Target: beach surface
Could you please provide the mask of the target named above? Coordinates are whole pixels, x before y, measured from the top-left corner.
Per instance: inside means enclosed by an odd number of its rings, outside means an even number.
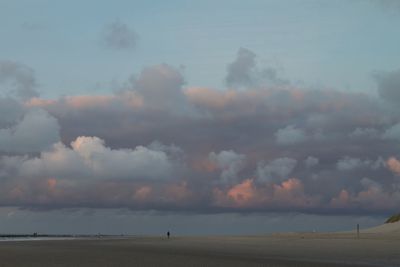
[[[15,241],[0,242],[0,266],[136,266],[268,266],[281,267],[292,266],[324,266],[328,267],[341,266],[400,266],[400,235],[391,232],[381,233],[378,227],[378,231],[361,232],[359,240],[355,233],[289,233],[260,236],[219,236],[197,237],[150,237],[100,238],[60,240]]]

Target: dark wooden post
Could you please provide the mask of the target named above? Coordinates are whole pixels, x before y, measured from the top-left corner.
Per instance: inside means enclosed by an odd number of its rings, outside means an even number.
[[[357,224],[357,239],[359,239],[360,233],[359,228],[359,224]]]

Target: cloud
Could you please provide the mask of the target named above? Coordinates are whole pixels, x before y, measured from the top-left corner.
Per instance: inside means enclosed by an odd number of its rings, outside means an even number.
[[[289,125],[284,128],[278,130],[275,134],[276,140],[278,144],[287,145],[292,145],[298,143],[304,142],[307,139],[305,134],[303,130],[296,128],[292,125]]]
[[[138,40],[138,36],[136,32],[129,28],[129,26],[119,21],[117,21],[107,25],[106,26],[103,32],[102,40],[106,47],[113,49],[120,50],[127,50],[135,48]]]
[[[20,206],[43,208],[82,207],[119,207],[138,208],[142,207],[185,206],[179,202],[189,203],[186,199],[191,197],[191,192],[186,183],[180,179],[185,168],[181,157],[174,154],[183,152],[174,146],[166,146],[156,142],[148,146],[138,146],[133,149],[112,149],[106,146],[104,141],[99,138],[81,136],[72,142],[69,147],[59,142],[54,144],[51,148],[44,151],[37,156],[1,156],[0,161],[0,178],[4,186],[0,189],[1,195],[0,199],[2,203],[14,203]]]
[[[58,142],[60,138],[59,135],[60,128],[57,120],[45,111],[40,109],[32,109],[25,113],[21,120],[16,122],[17,123],[7,128],[0,128],[0,152],[23,153],[40,152],[50,147],[53,143]]]
[[[159,150],[154,150],[143,146],[139,146],[134,149],[122,149],[116,150],[106,147],[104,141],[96,137],[88,137],[82,136],[71,142],[71,149],[60,143],[56,143],[50,150],[41,153],[40,158],[34,158],[24,161],[21,167],[21,172],[24,176],[35,175],[39,177],[44,173],[51,177],[58,177],[66,179],[157,179],[161,180],[171,178],[173,171],[173,163],[171,162],[167,153]]]
[[[386,163],[390,170],[395,173],[395,174],[400,175],[400,161],[398,160],[394,157],[390,157],[387,161]]]
[[[227,191],[227,196],[232,199],[240,206],[244,205],[250,201],[255,197],[256,191],[255,187],[252,180],[248,179],[247,179],[241,183],[236,185],[229,189],[228,193]]]
[[[393,125],[387,129],[385,131],[382,136],[384,138],[382,139],[395,140],[399,141],[400,139],[400,123],[396,123],[398,124]]]
[[[25,111],[25,109],[22,104],[14,99],[9,97],[3,98],[0,97],[0,129],[3,128],[9,127],[12,125],[24,115]]]
[[[186,96],[183,91],[183,87],[185,81],[180,69],[167,64],[160,64],[143,68],[141,72],[137,75],[133,75],[117,90],[115,95],[99,96],[81,96],[65,97],[61,99],[64,105],[81,109],[87,109],[111,106],[116,109],[120,110],[134,108],[138,109],[141,108],[154,111],[173,112],[188,112]],[[47,106],[55,104],[59,105],[61,103],[49,103],[41,102],[40,99],[34,99],[29,102],[33,105]]]
[[[368,160],[370,159],[363,160],[359,158],[356,158],[345,156],[337,162],[337,169],[341,171],[351,171],[360,168],[366,168],[377,169],[381,167],[384,163],[383,159],[380,156],[376,161]]]
[[[379,132],[377,129],[371,128],[356,128],[354,131],[349,134],[350,137],[355,138],[361,138],[374,139],[379,137]]]
[[[244,167],[245,163],[246,156],[242,154],[238,154],[231,150],[227,151],[222,151],[218,153],[212,152],[209,155],[209,160],[216,165],[218,169],[222,170],[221,175],[221,179],[225,182],[233,181],[237,180],[237,176],[240,170]]]
[[[271,161],[265,164],[266,163],[259,163],[257,169],[257,176],[260,181],[270,182],[273,181],[280,181],[289,177],[287,176],[293,171],[297,164],[297,160],[290,158],[284,157],[286,158],[278,158]]]
[[[319,159],[315,157],[311,156],[308,156],[304,161],[304,163],[307,168],[311,168],[319,164]]]
[[[382,99],[364,94],[331,90],[303,89],[285,85],[263,86],[256,85],[238,90],[223,90],[188,86],[180,69],[166,64],[146,67],[128,80],[119,90],[111,94],[66,96],[56,99],[31,98],[25,101],[0,98],[0,128],[9,137],[15,135],[18,125],[32,125],[24,121],[44,121],[41,136],[57,131],[50,125],[59,125],[59,137],[33,150],[29,144],[22,142],[17,152],[0,152],[0,201],[6,205],[34,208],[89,207],[125,207],[136,210],[183,211],[211,213],[233,211],[249,212],[260,211],[298,211],[312,213],[385,213],[394,211],[400,185],[393,161],[384,161],[398,154],[398,140],[394,138],[398,117],[397,113],[382,104]],[[41,115],[31,116],[37,108],[41,109]],[[378,204],[370,211],[371,204],[375,199]],[[258,67],[254,73],[260,74]]]
[[[257,66],[256,58],[256,54],[250,50],[245,48],[241,47],[237,53],[236,59],[231,63],[227,67],[227,75],[225,79],[226,84],[230,87],[249,87],[263,85],[286,85],[290,83],[287,80],[280,78],[278,74],[278,69],[271,67],[260,69]]]
[[[96,137],[78,137],[71,145],[73,149],[84,161],[86,165],[90,167],[97,177],[111,177],[115,175],[121,177],[163,179],[170,176],[172,169],[172,164],[168,161],[168,157],[165,152],[157,150],[152,150],[142,146],[138,146],[133,150],[126,149],[118,150],[113,150],[105,147],[104,141]]]
[[[274,185],[275,190],[274,195],[275,201],[281,205],[307,206],[311,204],[312,200],[307,197],[304,192],[304,187],[302,183],[299,179],[291,178],[285,181],[280,184]]]
[[[398,104],[400,101],[400,70],[395,70],[397,71],[387,72],[378,72],[374,74],[374,77],[378,85],[378,92],[379,94],[382,98],[390,103],[394,104]]]
[[[251,179],[246,179],[240,183],[233,186],[225,191],[218,189],[214,190],[215,202],[217,206],[228,208],[234,208],[242,210],[245,208],[258,208],[262,207],[270,209],[289,209],[294,207],[298,208],[313,207],[317,200],[304,194],[304,187],[301,181],[296,178],[291,178],[275,184],[258,185]]]
[[[134,80],[132,89],[142,97],[147,107],[154,109],[175,110],[184,109],[185,101],[185,97],[182,91],[182,87],[184,84],[184,78],[178,69],[166,64],[162,64],[149,67],[147,67],[142,70],[138,78]]]
[[[33,69],[23,64],[17,62],[4,60],[0,60],[0,88],[3,94],[7,96],[11,95],[25,100],[30,98],[40,96],[36,89],[37,83]]]
[[[245,48],[240,48],[237,54],[237,57],[234,62],[230,63],[227,68],[228,72],[226,78],[226,82],[228,86],[233,86],[237,85],[240,86],[245,85],[243,86],[253,85],[253,78],[254,80],[253,74],[256,64],[255,60],[256,56],[253,52]]]
[[[362,161],[361,160],[357,158],[346,157],[338,161],[337,166],[338,170],[345,171],[347,171],[362,167],[364,165]]]
[[[375,212],[384,209],[395,208],[396,202],[400,199],[400,195],[397,191],[387,192],[383,189],[382,185],[371,179],[363,177],[360,181],[361,186],[362,190],[357,193],[351,193],[344,189],[340,192],[338,196],[333,198],[331,201],[331,207],[338,209],[347,209],[354,208],[361,205],[364,207],[368,207],[369,212]]]

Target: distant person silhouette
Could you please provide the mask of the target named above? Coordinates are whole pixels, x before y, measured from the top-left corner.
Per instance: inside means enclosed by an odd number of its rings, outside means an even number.
[[[170,237],[170,233],[171,232],[167,231],[167,236],[168,240]]]

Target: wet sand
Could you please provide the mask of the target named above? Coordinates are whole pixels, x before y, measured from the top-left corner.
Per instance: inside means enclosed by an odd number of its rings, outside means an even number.
[[[218,266],[256,266],[287,267],[324,266],[328,267],[351,266],[400,266],[400,252],[399,248],[400,240],[398,236],[388,235],[364,234],[360,239],[356,239],[354,234],[279,234],[264,236],[221,237],[173,237],[169,239],[158,237],[133,237],[121,239],[52,240],[28,241],[16,241],[0,242],[0,266],[95,266]]]

